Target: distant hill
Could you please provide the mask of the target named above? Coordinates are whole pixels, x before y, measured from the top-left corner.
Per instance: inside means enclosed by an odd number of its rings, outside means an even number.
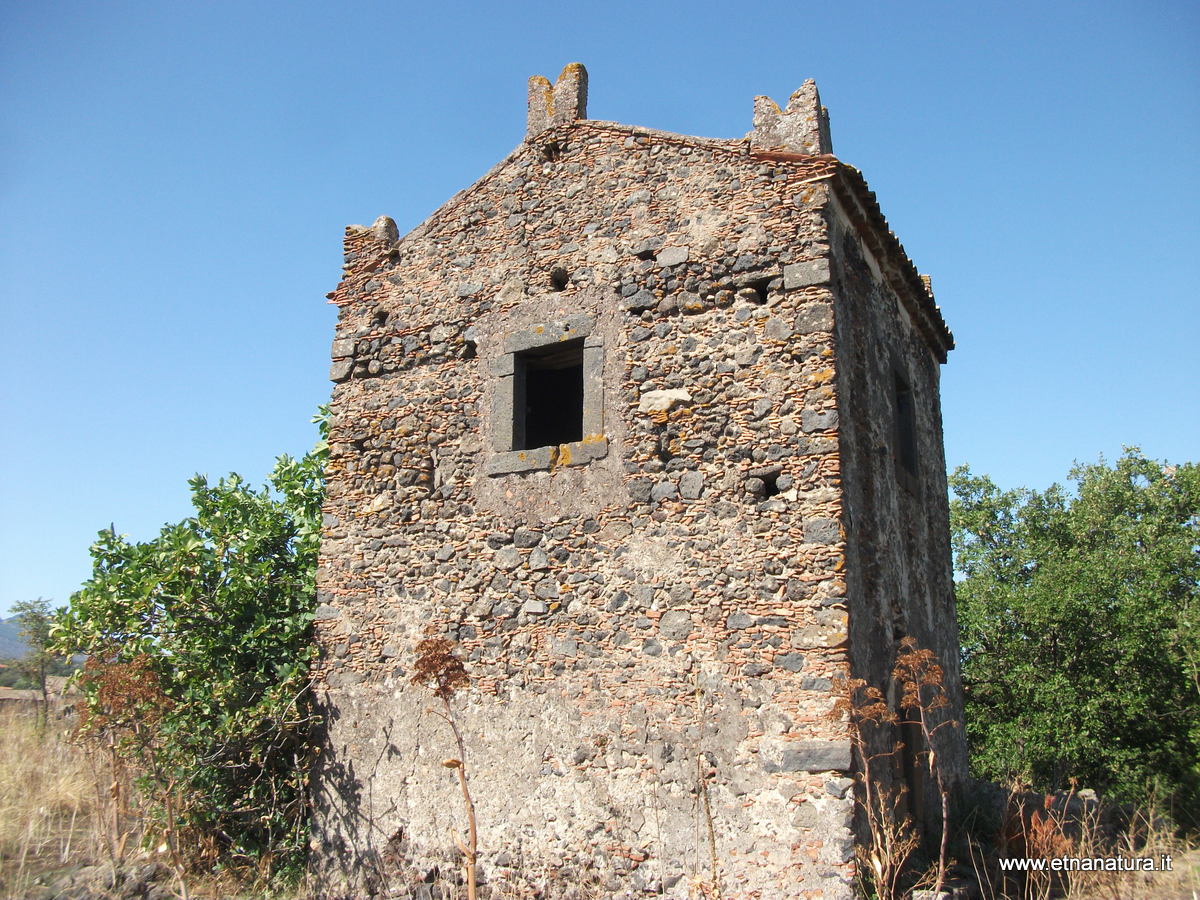
[[[16,616],[14,616],[6,619],[0,619],[0,659],[9,659],[23,657],[29,649],[19,636],[19,625]]]

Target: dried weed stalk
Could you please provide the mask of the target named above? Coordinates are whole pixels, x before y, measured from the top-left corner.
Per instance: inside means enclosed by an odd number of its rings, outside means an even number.
[[[140,654],[123,663],[93,656],[86,661],[80,681],[95,688],[93,701],[83,700],[76,707],[79,717],[77,738],[107,750],[114,777],[110,791],[112,802],[112,827],[110,853],[114,870],[123,857],[128,838],[143,825],[143,811],[131,814],[132,791],[127,780],[121,777],[131,760],[143,768],[141,782],[163,811],[162,834],[183,900],[190,896],[187,878],[189,860],[195,856],[196,836],[180,826],[183,810],[179,808],[180,796],[174,770],[162,764],[158,751],[162,742],[158,724],[173,702],[163,691],[159,677],[148,654]],[[209,856],[215,857],[215,848],[209,848]]]
[[[932,650],[919,648],[914,638],[906,637],[900,643],[893,678],[903,687],[899,706],[917,716],[924,744],[923,754],[930,774],[936,780],[941,806],[941,834],[937,867],[933,890],[935,897],[940,891],[945,879],[949,830],[949,793],[935,745],[935,735],[943,729],[957,727],[956,721],[937,712],[949,708],[949,700],[945,691],[944,671]]]
[[[865,817],[869,844],[855,848],[859,873],[866,894],[872,894],[881,900],[896,900],[900,895],[899,880],[920,840],[910,818],[904,811],[904,787],[880,790],[872,771],[873,764],[898,754],[904,745],[896,742],[885,752],[872,753],[872,735],[882,730],[886,734],[897,721],[897,714],[890,709],[882,692],[862,679],[835,679],[834,689],[837,696],[832,715],[847,720],[850,726],[850,738],[861,765],[855,776],[862,788],[862,795],[858,801]]]
[[[465,763],[465,745],[450,702],[456,692],[471,683],[462,661],[455,653],[455,644],[445,637],[426,637],[415,646],[417,657],[412,678],[414,684],[431,686],[433,694],[442,701],[443,710],[440,714],[451,728],[458,751],[458,757],[444,760],[443,766],[456,772],[462,792],[468,825],[468,839],[465,844],[459,835],[455,835],[455,842],[463,856],[469,900],[477,900],[477,829],[475,809],[468,785]]]
[[[855,851],[864,888],[881,900],[893,900],[902,896],[901,880],[922,840],[906,808],[905,795],[908,789],[902,785],[881,790],[872,769],[883,759],[892,759],[905,748],[901,741],[891,741],[890,749],[878,751],[872,749],[889,741],[901,718],[889,705],[882,691],[861,679],[839,679],[835,681],[836,702],[831,715],[849,722],[850,738],[861,767],[856,777],[862,789],[859,801],[867,825],[868,843]],[[932,651],[920,648],[912,638],[906,638],[900,642],[892,675],[902,691],[898,706],[916,717],[925,745],[921,753],[938,787],[941,802],[942,830],[937,866],[918,880],[932,885],[935,897],[945,883],[949,817],[949,793],[933,738],[940,730],[958,724],[937,712],[949,706],[944,683],[944,672]]]
[[[704,695],[700,680],[700,671],[697,667],[694,686],[694,696],[696,709],[698,742],[696,750],[697,782],[704,809],[710,855],[711,892],[704,895],[711,896],[712,900],[721,900],[721,883],[717,844],[709,787],[709,779],[715,775],[716,771],[706,758],[702,746],[704,724],[707,718],[704,706]]]

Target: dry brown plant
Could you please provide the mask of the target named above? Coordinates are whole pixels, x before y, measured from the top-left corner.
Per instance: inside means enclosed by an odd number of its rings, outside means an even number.
[[[455,653],[455,644],[447,638],[432,636],[420,641],[416,647],[416,661],[412,678],[414,684],[431,686],[434,696],[441,700],[443,709],[439,714],[448,724],[452,732],[459,756],[444,760],[443,766],[454,771],[458,778],[467,819],[468,837],[465,844],[460,835],[455,835],[454,840],[463,857],[468,900],[477,900],[477,871],[478,846],[476,814],[467,779],[465,745],[450,701],[458,690],[465,688],[471,683],[462,661]]]
[[[1067,900],[1194,900],[1200,896],[1200,849],[1179,836],[1169,821],[1155,814],[1151,804],[1135,810],[1126,825],[1115,834],[1105,827],[1099,803],[1086,804],[1079,818],[1072,820],[1067,812],[1073,787],[1066,800],[1047,805],[1049,812],[1039,818],[1038,825],[1043,833],[1035,836],[1033,855],[1073,857],[1083,859],[1122,857],[1127,860],[1147,858],[1156,862],[1169,858],[1173,862],[1170,870],[1140,871],[1111,871],[1100,869],[1083,869],[1064,871],[1048,896],[1060,896]]]
[[[143,790],[152,791],[165,816],[161,835],[177,880],[182,900],[189,900],[188,872],[191,862],[197,859],[215,862],[216,848],[180,827],[177,784],[173,773],[161,766],[153,750],[159,739],[158,726],[164,713],[172,704],[148,655],[141,654],[122,662],[91,656],[85,663],[81,682],[94,688],[93,702],[81,701],[77,706],[79,722],[76,738],[108,754],[110,767],[114,775],[110,791],[112,802],[112,827],[109,844],[114,870],[123,857],[129,838],[142,830],[145,821],[130,785],[130,760],[140,760],[144,766]]]
[[[1121,811],[1094,799],[1078,798],[1074,781],[1070,791],[1039,796],[1028,793],[1020,784],[1010,788],[1003,820],[990,856],[978,842],[972,841],[968,850],[983,900],[1198,900],[1200,896],[1200,846],[1177,832],[1170,821],[1154,813],[1153,799],[1137,809]],[[1083,867],[1083,860],[1113,860],[1150,859],[1160,864],[1169,857],[1172,868],[1149,871],[1110,870],[1100,867]],[[1064,866],[1061,871],[1032,868],[1004,871],[999,862],[1000,858],[1042,860],[1061,858],[1080,861],[1080,867]],[[1126,816],[1128,820],[1118,827],[1116,823]]]
[[[834,688],[837,699],[831,714],[848,722],[850,738],[861,767],[855,776],[863,792],[857,799],[867,827],[868,844],[855,847],[859,874],[865,893],[872,893],[880,900],[897,900],[900,896],[900,879],[921,840],[904,808],[904,787],[881,790],[872,771],[873,763],[897,754],[904,746],[897,741],[884,751],[874,753],[872,737],[879,733],[886,737],[898,720],[896,713],[890,709],[882,692],[862,679],[835,679]]]
[[[109,886],[132,871],[169,856],[169,851],[137,850],[143,836],[140,808],[128,768],[110,753],[107,739],[79,740],[72,719],[52,717],[42,727],[33,711],[0,713],[0,900],[42,896],[95,867],[94,883],[71,881],[70,895],[109,896]],[[307,895],[305,885],[265,887],[265,873],[251,873],[242,868],[227,867],[218,872],[190,876],[188,887],[192,899],[300,900]]]
[[[861,679],[836,679],[834,688],[837,698],[831,715],[848,723],[851,742],[860,765],[856,777],[862,791],[858,799],[867,830],[868,844],[856,847],[859,877],[865,891],[882,900],[897,900],[906,893],[901,882],[909,872],[911,860],[923,841],[906,808],[907,786],[880,787],[872,769],[882,760],[893,758],[904,749],[904,743],[891,740],[901,717],[890,706],[882,690]],[[916,759],[923,759],[939,790],[942,824],[937,864],[915,880],[919,886],[932,886],[932,895],[937,896],[945,883],[949,829],[949,794],[936,745],[939,732],[959,724],[942,713],[950,707],[944,684],[944,670],[931,650],[921,648],[911,637],[900,641],[892,677],[900,688],[899,708],[914,716],[922,737],[923,747],[913,748]]]
[[[957,727],[958,723],[938,712],[949,708],[949,700],[946,694],[943,669],[932,650],[920,648],[914,639],[907,637],[901,640],[892,677],[903,687],[899,703],[901,708],[917,716],[924,744],[922,752],[930,774],[936,781],[940,801],[941,829],[937,867],[932,889],[935,897],[940,892],[945,880],[949,831],[949,793],[936,749],[936,735],[943,730]]]
[[[1055,809],[1053,795],[1045,795],[1042,809],[1032,809],[1027,817],[1023,814],[1019,815],[1018,822],[1022,830],[1020,843],[1023,847],[1025,855],[1032,858],[1050,859],[1055,857],[1076,855],[1077,841],[1067,836],[1065,806],[1061,809]],[[1062,888],[1070,884],[1070,874],[1031,870],[1026,873],[1022,896],[1025,900],[1046,900],[1056,893],[1063,893]]]

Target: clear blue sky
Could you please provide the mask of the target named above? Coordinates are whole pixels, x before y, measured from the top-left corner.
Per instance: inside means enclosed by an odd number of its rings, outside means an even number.
[[[582,60],[591,75],[590,116],[705,136],[737,137],[749,130],[754,94],[782,100],[813,76],[830,111],[835,153],[862,170],[919,270],[928,273],[958,344],[943,372],[947,456],[1012,487],[1061,481],[1072,461],[1116,456],[1124,443],[1176,462],[1200,458],[1197,272],[1200,255],[1200,4],[1188,2],[998,3],[542,3],[10,2],[0,4],[0,298],[3,324],[0,609],[40,595],[62,603],[89,573],[88,545],[108,523],[139,540],[188,513],[187,477],[236,471],[259,481],[278,452],[302,453],[315,438],[309,417],[330,392],[326,373],[335,312],[323,299],[339,278],[342,226],[391,215],[405,232],[509,152],[523,137],[526,77]]]

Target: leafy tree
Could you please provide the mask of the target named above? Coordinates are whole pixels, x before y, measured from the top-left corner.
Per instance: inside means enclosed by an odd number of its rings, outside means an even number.
[[[55,673],[55,655],[49,650],[51,614],[49,602],[40,597],[36,600],[19,602],[13,606],[12,611],[17,622],[20,637],[29,649],[17,663],[18,670],[28,683],[41,694],[41,714],[44,719],[47,701],[46,694],[47,675]]]
[[[991,480],[960,467],[950,477],[952,537],[958,574],[957,595],[972,763],[980,775],[995,780],[1021,778],[1041,789],[1062,788],[1070,778],[1115,796],[1133,799],[1154,786],[1186,819],[1200,805],[1200,466],[1166,466],[1129,448],[1115,464],[1076,465],[1070,473],[1076,490],[1001,490]]]
[[[80,682],[85,698],[84,724],[107,733],[143,774],[144,788],[169,838],[212,860],[219,856],[285,868],[298,864],[307,835],[306,775],[313,717],[308,697],[312,615],[326,447],[323,415],[320,442],[301,460],[280,456],[264,488],[255,491],[234,473],[211,486],[203,475],[190,480],[194,515],[163,528],[155,539],[137,544],[107,528],[92,547],[93,574],[54,622],[53,637],[58,651],[89,654],[88,668]],[[113,687],[138,681],[155,689],[138,693]]]

